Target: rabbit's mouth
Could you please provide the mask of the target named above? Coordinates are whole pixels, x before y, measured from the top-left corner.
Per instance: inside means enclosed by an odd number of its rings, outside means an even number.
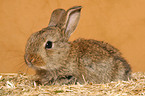
[[[39,69],[37,67],[32,64],[32,63],[34,60],[33,58],[30,62],[29,59],[26,58],[25,61],[28,66],[29,67],[35,69]]]

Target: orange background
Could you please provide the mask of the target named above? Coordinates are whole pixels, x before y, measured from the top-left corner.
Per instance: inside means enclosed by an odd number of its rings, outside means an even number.
[[[129,62],[134,72],[140,71],[145,72],[145,0],[0,0],[0,72],[15,72],[22,71],[26,72],[28,68],[28,73],[31,73],[27,66],[25,64],[23,58],[25,45],[28,38],[32,33],[40,30],[48,25],[51,13],[54,9],[58,8],[62,8],[67,9],[73,6],[78,5],[83,6],[80,21],[77,28],[74,33],[71,37],[70,40],[76,39],[80,37],[90,39],[102,40],[107,42],[113,45],[121,51],[123,55]]]

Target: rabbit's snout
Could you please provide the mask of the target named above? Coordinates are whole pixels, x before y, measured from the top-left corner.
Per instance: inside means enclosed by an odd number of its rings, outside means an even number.
[[[28,66],[31,67],[34,65],[32,63],[36,60],[29,55],[25,55],[25,61]]]
[[[42,59],[42,57],[35,54],[25,54],[25,61],[28,66],[32,68],[37,69],[40,67],[46,66],[45,65],[45,64]]]

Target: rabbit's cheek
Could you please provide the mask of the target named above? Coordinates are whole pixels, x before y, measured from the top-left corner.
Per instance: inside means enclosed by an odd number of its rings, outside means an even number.
[[[39,56],[39,57],[34,58],[33,65],[35,66],[42,67],[40,66],[45,66],[45,64],[42,59],[43,58]]]

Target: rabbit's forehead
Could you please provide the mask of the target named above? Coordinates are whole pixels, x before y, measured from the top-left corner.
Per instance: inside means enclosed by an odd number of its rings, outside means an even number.
[[[45,29],[47,28],[40,30],[39,32],[33,33],[30,37],[28,41],[29,47],[31,45],[35,46],[36,44],[37,46],[42,44],[48,41],[53,41],[54,42],[61,38],[60,35],[60,30],[56,28],[54,29],[47,29],[49,28]]]
[[[50,40],[51,41],[56,41],[61,38],[61,33],[60,29],[56,28],[55,29],[51,29],[47,30],[42,34],[40,38],[42,38],[46,41]]]

